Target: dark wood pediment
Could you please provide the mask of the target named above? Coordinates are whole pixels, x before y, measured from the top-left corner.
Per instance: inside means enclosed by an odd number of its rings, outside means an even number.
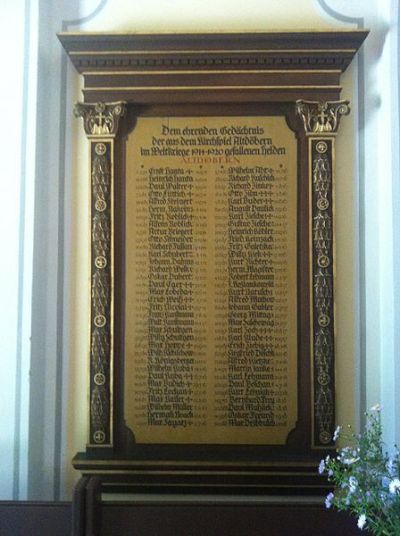
[[[341,93],[340,76],[347,68],[368,33],[367,31],[344,31],[199,34],[134,34],[60,33],[59,38],[77,70],[84,78],[83,94],[86,102],[109,101],[127,101],[139,104],[163,103],[254,102],[289,102],[299,99],[322,100],[338,100]]]

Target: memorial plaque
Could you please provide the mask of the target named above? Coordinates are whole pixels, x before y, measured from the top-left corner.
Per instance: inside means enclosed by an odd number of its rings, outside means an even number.
[[[137,443],[278,444],[284,444],[298,417],[297,398],[297,142],[284,116],[228,117],[139,117],[127,143],[126,214],[125,417]]]
[[[89,141],[90,169],[90,287],[88,412],[89,418],[87,450],[76,455],[72,464],[83,473],[74,498],[75,526],[87,529],[85,518],[98,491],[146,493],[288,493],[325,494],[326,482],[317,472],[319,459],[334,450],[335,410],[335,348],[334,153],[341,118],[350,112],[349,102],[341,99],[341,77],[368,33],[363,30],[361,31],[281,32],[241,34],[63,34],[59,36],[74,65],[83,78],[83,101],[75,107]]]

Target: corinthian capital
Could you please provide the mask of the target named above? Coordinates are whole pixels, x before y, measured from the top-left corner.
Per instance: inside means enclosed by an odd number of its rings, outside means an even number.
[[[126,103],[122,102],[106,103],[100,102],[95,104],[89,103],[76,103],[74,110],[75,117],[82,117],[84,121],[84,127],[85,131],[88,136],[97,136],[101,137],[108,136],[113,136],[117,134],[119,123],[119,118],[125,114],[126,108]]]
[[[329,134],[336,133],[338,129],[340,121],[342,115],[348,115],[350,112],[349,101],[324,101],[326,102],[314,101],[298,100],[296,103],[296,111],[302,118],[305,131],[308,134]]]

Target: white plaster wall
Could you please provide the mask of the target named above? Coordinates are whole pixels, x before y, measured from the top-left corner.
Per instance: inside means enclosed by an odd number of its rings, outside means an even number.
[[[2,72],[6,73],[0,85],[0,100],[2,104],[0,138],[0,241],[1,245],[0,280],[1,309],[0,314],[0,499],[26,498],[28,434],[30,338],[32,270],[34,175],[34,137],[36,109],[36,56],[32,46],[38,35],[34,32],[36,16],[36,1],[28,3],[22,0],[6,0],[1,4],[0,27],[0,47],[2,51]],[[33,31],[29,28],[32,21]]]
[[[375,355],[370,351],[367,357],[367,402],[379,397],[382,404],[386,440],[389,449],[400,439],[399,426],[399,355],[399,285],[400,278],[399,267],[399,244],[398,240],[400,191],[399,178],[399,3],[392,1],[379,3],[379,13],[381,33],[380,38],[375,40],[375,80],[371,111],[371,132],[366,159],[373,173],[367,174],[367,184],[376,191],[377,197],[366,209],[366,214],[377,212],[377,228],[372,231],[376,237],[375,245],[379,252],[378,281],[374,281],[378,289],[369,283],[366,289],[367,295],[377,295],[380,335],[374,342],[374,348],[378,345]],[[370,254],[366,259],[366,264],[371,272],[377,269],[377,262]],[[380,367],[379,384],[376,380],[375,370]],[[377,312],[371,309],[371,315]]]
[[[5,43],[12,42],[15,46],[15,58],[10,55],[5,58],[5,68],[13,73],[7,83],[0,86],[1,102],[7,102],[8,106],[3,111],[3,125],[9,127],[0,129],[0,147],[2,164],[0,206],[0,226],[3,262],[0,263],[0,290],[2,306],[0,310],[0,365],[4,373],[0,375],[0,391],[2,395],[0,399],[0,458],[4,461],[0,465],[1,494],[6,498],[12,498],[14,471],[14,452],[10,446],[14,446],[15,398],[18,308],[19,216],[20,194],[20,172],[19,159],[21,148],[21,134],[20,129],[21,115],[23,64],[23,24],[15,26],[19,17],[23,20],[24,14],[23,1],[6,3],[4,16],[0,19],[0,34]],[[13,68],[13,59],[17,60],[17,69]],[[15,92],[14,85],[18,88]]]

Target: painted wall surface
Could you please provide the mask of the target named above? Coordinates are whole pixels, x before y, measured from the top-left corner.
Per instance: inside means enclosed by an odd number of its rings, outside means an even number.
[[[317,2],[308,0],[302,0],[294,2],[290,0],[250,0],[245,3],[239,0],[220,0],[214,1],[188,0],[153,0],[148,2],[141,0],[133,5],[128,7],[124,0],[108,0],[101,11],[85,25],[85,30],[155,33],[160,32],[195,32],[232,31],[263,31],[277,29],[327,29],[338,25],[325,16]],[[81,4],[85,9],[94,5],[92,1],[83,0]]]
[[[55,35],[57,31],[187,32],[294,30],[298,29],[371,28],[371,33],[363,49],[343,77],[343,98],[351,101],[352,115],[343,118],[337,142],[336,220],[337,398],[339,423],[360,422],[364,408],[383,400],[388,444],[399,440],[399,394],[396,385],[400,380],[399,350],[400,276],[395,267],[399,252],[400,221],[396,207],[400,200],[398,175],[399,163],[398,111],[399,17],[397,0],[275,0],[138,0],[133,3],[122,0],[78,0],[68,1],[28,0],[23,2],[5,2],[16,9],[37,9],[37,17],[28,18],[31,36],[35,36],[29,54],[37,53],[36,71],[23,70],[28,52],[16,47],[15,87],[22,82],[25,71],[36,89],[29,99],[16,91],[12,96],[35,114],[36,132],[29,136],[36,144],[30,152],[36,167],[34,176],[35,195],[31,192],[23,209],[17,200],[24,175],[17,172],[13,187],[2,199],[19,208],[29,220],[32,231],[25,242],[23,269],[34,271],[26,280],[33,281],[32,290],[12,275],[21,263],[15,243],[22,244],[16,230],[21,223],[11,210],[7,219],[10,266],[5,267],[9,303],[0,323],[2,368],[8,372],[0,378],[10,396],[9,408],[1,401],[0,454],[9,464],[0,475],[0,498],[70,499],[72,487],[78,476],[71,468],[71,458],[78,451],[85,449],[87,429],[88,311],[88,188],[89,182],[87,144],[80,120],[73,119],[72,109],[75,102],[81,99],[79,80]],[[23,340],[31,341],[31,347],[24,345],[25,361],[16,354],[17,320],[21,314],[21,302],[32,317],[31,328]],[[16,407],[25,426],[26,433],[15,434],[16,416]],[[14,139],[17,145],[26,129],[19,120]],[[7,39],[21,40],[24,34],[22,29]],[[30,359],[30,387],[25,381]]]
[[[1,5],[0,28],[0,45],[3,52],[2,69],[4,73],[0,87],[0,99],[2,103],[2,127],[0,131],[0,238],[1,242],[0,283],[1,308],[0,317],[0,498],[8,499],[26,495],[29,406],[29,370],[31,351],[30,341],[31,327],[34,170],[36,103],[36,55],[31,45],[38,38],[35,31],[36,9],[35,2],[27,3],[22,0],[6,0]]]
[[[13,71],[13,76],[6,87],[2,84],[1,93],[2,101],[10,104],[6,110],[4,120],[10,126],[9,130],[2,129],[0,136],[0,147],[5,148],[9,145],[8,136],[14,138],[15,147],[14,152],[2,151],[3,170],[1,183],[0,208],[0,225],[4,259],[10,259],[10,262],[2,262],[0,270],[1,292],[3,305],[0,312],[0,323],[2,327],[0,335],[0,366],[6,373],[0,376],[0,390],[3,394],[0,400],[0,422],[6,423],[10,417],[10,424],[1,428],[0,435],[0,455],[4,462],[0,466],[0,480],[8,493],[12,493],[14,473],[13,468],[13,449],[9,447],[14,445],[15,399],[17,338],[16,328],[18,320],[18,300],[14,298],[18,293],[18,274],[19,242],[19,212],[20,192],[19,181],[20,171],[19,166],[14,166],[14,158],[18,162],[21,145],[21,134],[19,126],[21,121],[20,103],[22,102],[23,38],[23,26],[17,35],[13,35],[12,24],[19,16],[23,16],[23,2],[16,2],[7,6],[6,16],[0,21],[0,31],[6,38],[15,43],[15,55],[18,61],[18,68]],[[8,57],[6,61],[6,67],[12,68],[12,58]],[[14,92],[13,87],[14,83],[18,89]]]

